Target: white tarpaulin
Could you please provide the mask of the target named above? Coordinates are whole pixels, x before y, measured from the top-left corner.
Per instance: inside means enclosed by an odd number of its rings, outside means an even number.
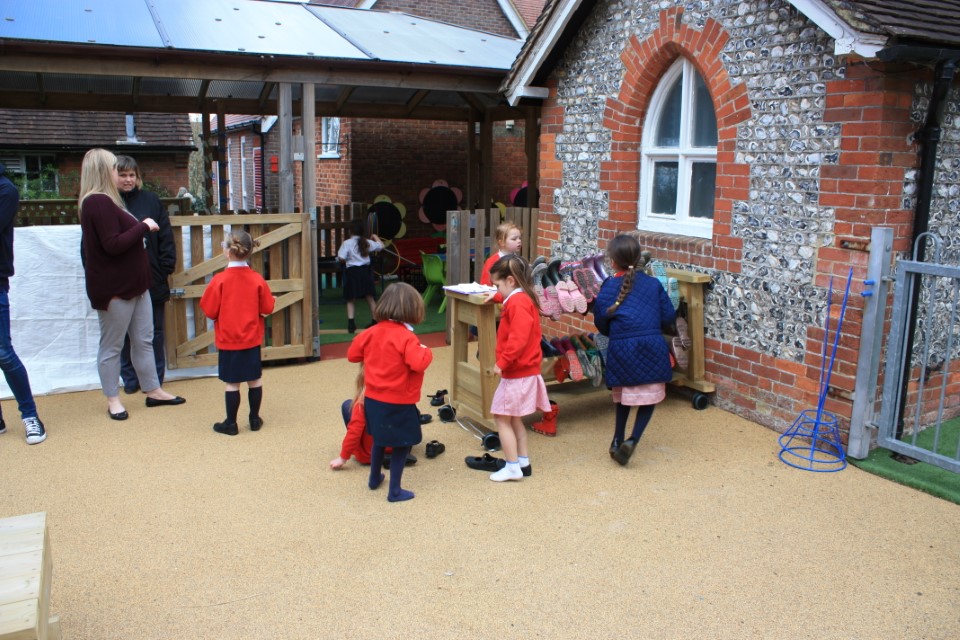
[[[80,259],[80,227],[76,225],[19,227],[14,230],[15,274],[10,280],[11,336],[14,348],[27,370],[34,395],[39,395],[100,388],[96,364],[99,335],[97,315],[86,296],[84,274]],[[167,370],[166,380],[216,375],[215,366],[189,369]],[[4,378],[0,375],[0,397],[13,397]]]

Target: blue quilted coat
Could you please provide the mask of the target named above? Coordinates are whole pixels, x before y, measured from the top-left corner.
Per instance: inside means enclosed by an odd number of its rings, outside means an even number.
[[[604,282],[594,304],[595,324],[599,332],[610,338],[605,371],[606,382],[609,387],[619,387],[671,381],[672,376],[668,348],[662,333],[675,322],[676,316],[668,295],[658,280],[638,271],[631,290],[614,314],[607,316],[607,309],[616,301],[623,277],[609,277]]]

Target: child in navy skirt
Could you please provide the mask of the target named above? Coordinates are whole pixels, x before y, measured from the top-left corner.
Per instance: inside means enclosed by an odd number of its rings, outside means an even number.
[[[205,289],[200,301],[201,310],[214,322],[216,346],[218,350],[219,377],[226,385],[225,397],[226,419],[213,425],[214,431],[227,435],[238,435],[237,416],[240,404],[240,384],[246,382],[248,386],[249,422],[251,431],[258,431],[264,422],[259,414],[262,398],[262,371],[260,350],[264,335],[264,317],[273,312],[276,300],[262,276],[249,267],[247,259],[259,242],[253,240],[247,232],[238,229],[232,231],[222,247],[228,260],[227,268],[213,277]]]
[[[342,244],[338,251],[338,259],[344,262],[343,295],[345,300],[348,320],[348,332],[352,334],[356,331],[355,314],[355,299],[366,299],[372,318],[375,312],[375,285],[370,260],[371,254],[383,249],[383,244],[377,235],[373,234],[368,238],[365,234],[364,222],[360,219],[353,219],[350,224],[351,237]]]
[[[420,397],[424,373],[432,361],[432,351],[421,343],[411,325],[422,322],[425,312],[422,297],[410,284],[394,283],[385,290],[375,310],[376,325],[355,337],[348,350],[347,359],[351,362],[362,362],[364,366],[364,407],[368,429],[373,438],[370,473],[368,485],[371,490],[379,488],[386,476],[380,471],[386,448],[392,447],[388,501],[396,502],[414,499],[414,493],[400,487],[407,455],[411,447],[422,440],[420,413],[416,405]]]

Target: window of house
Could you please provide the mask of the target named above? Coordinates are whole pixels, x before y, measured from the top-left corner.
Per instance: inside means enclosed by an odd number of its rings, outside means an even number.
[[[713,104],[704,80],[689,61],[681,58],[664,76],[654,93],[643,131],[641,158],[640,200],[638,204],[638,229],[711,239],[713,226],[718,132]]]
[[[317,158],[339,158],[340,126],[340,119],[336,117],[323,117],[321,120],[321,151]]]
[[[0,157],[0,161],[5,165],[8,176],[17,186],[23,199],[39,199],[55,197],[59,196],[59,182],[55,156],[49,155],[24,154],[15,156],[6,156]]]

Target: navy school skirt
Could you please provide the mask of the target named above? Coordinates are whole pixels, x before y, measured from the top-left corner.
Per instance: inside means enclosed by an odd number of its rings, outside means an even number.
[[[371,266],[368,264],[366,265],[350,267],[346,268],[344,275],[343,294],[345,300],[354,300],[376,295],[373,273]]]
[[[259,346],[242,350],[229,350],[219,349],[218,354],[218,378],[226,383],[238,383],[254,381],[262,377],[262,366]]]
[[[414,446],[422,441],[422,433],[419,410],[415,404],[397,404],[382,402],[365,396],[364,407],[368,430],[372,436],[376,446],[391,447]]]

